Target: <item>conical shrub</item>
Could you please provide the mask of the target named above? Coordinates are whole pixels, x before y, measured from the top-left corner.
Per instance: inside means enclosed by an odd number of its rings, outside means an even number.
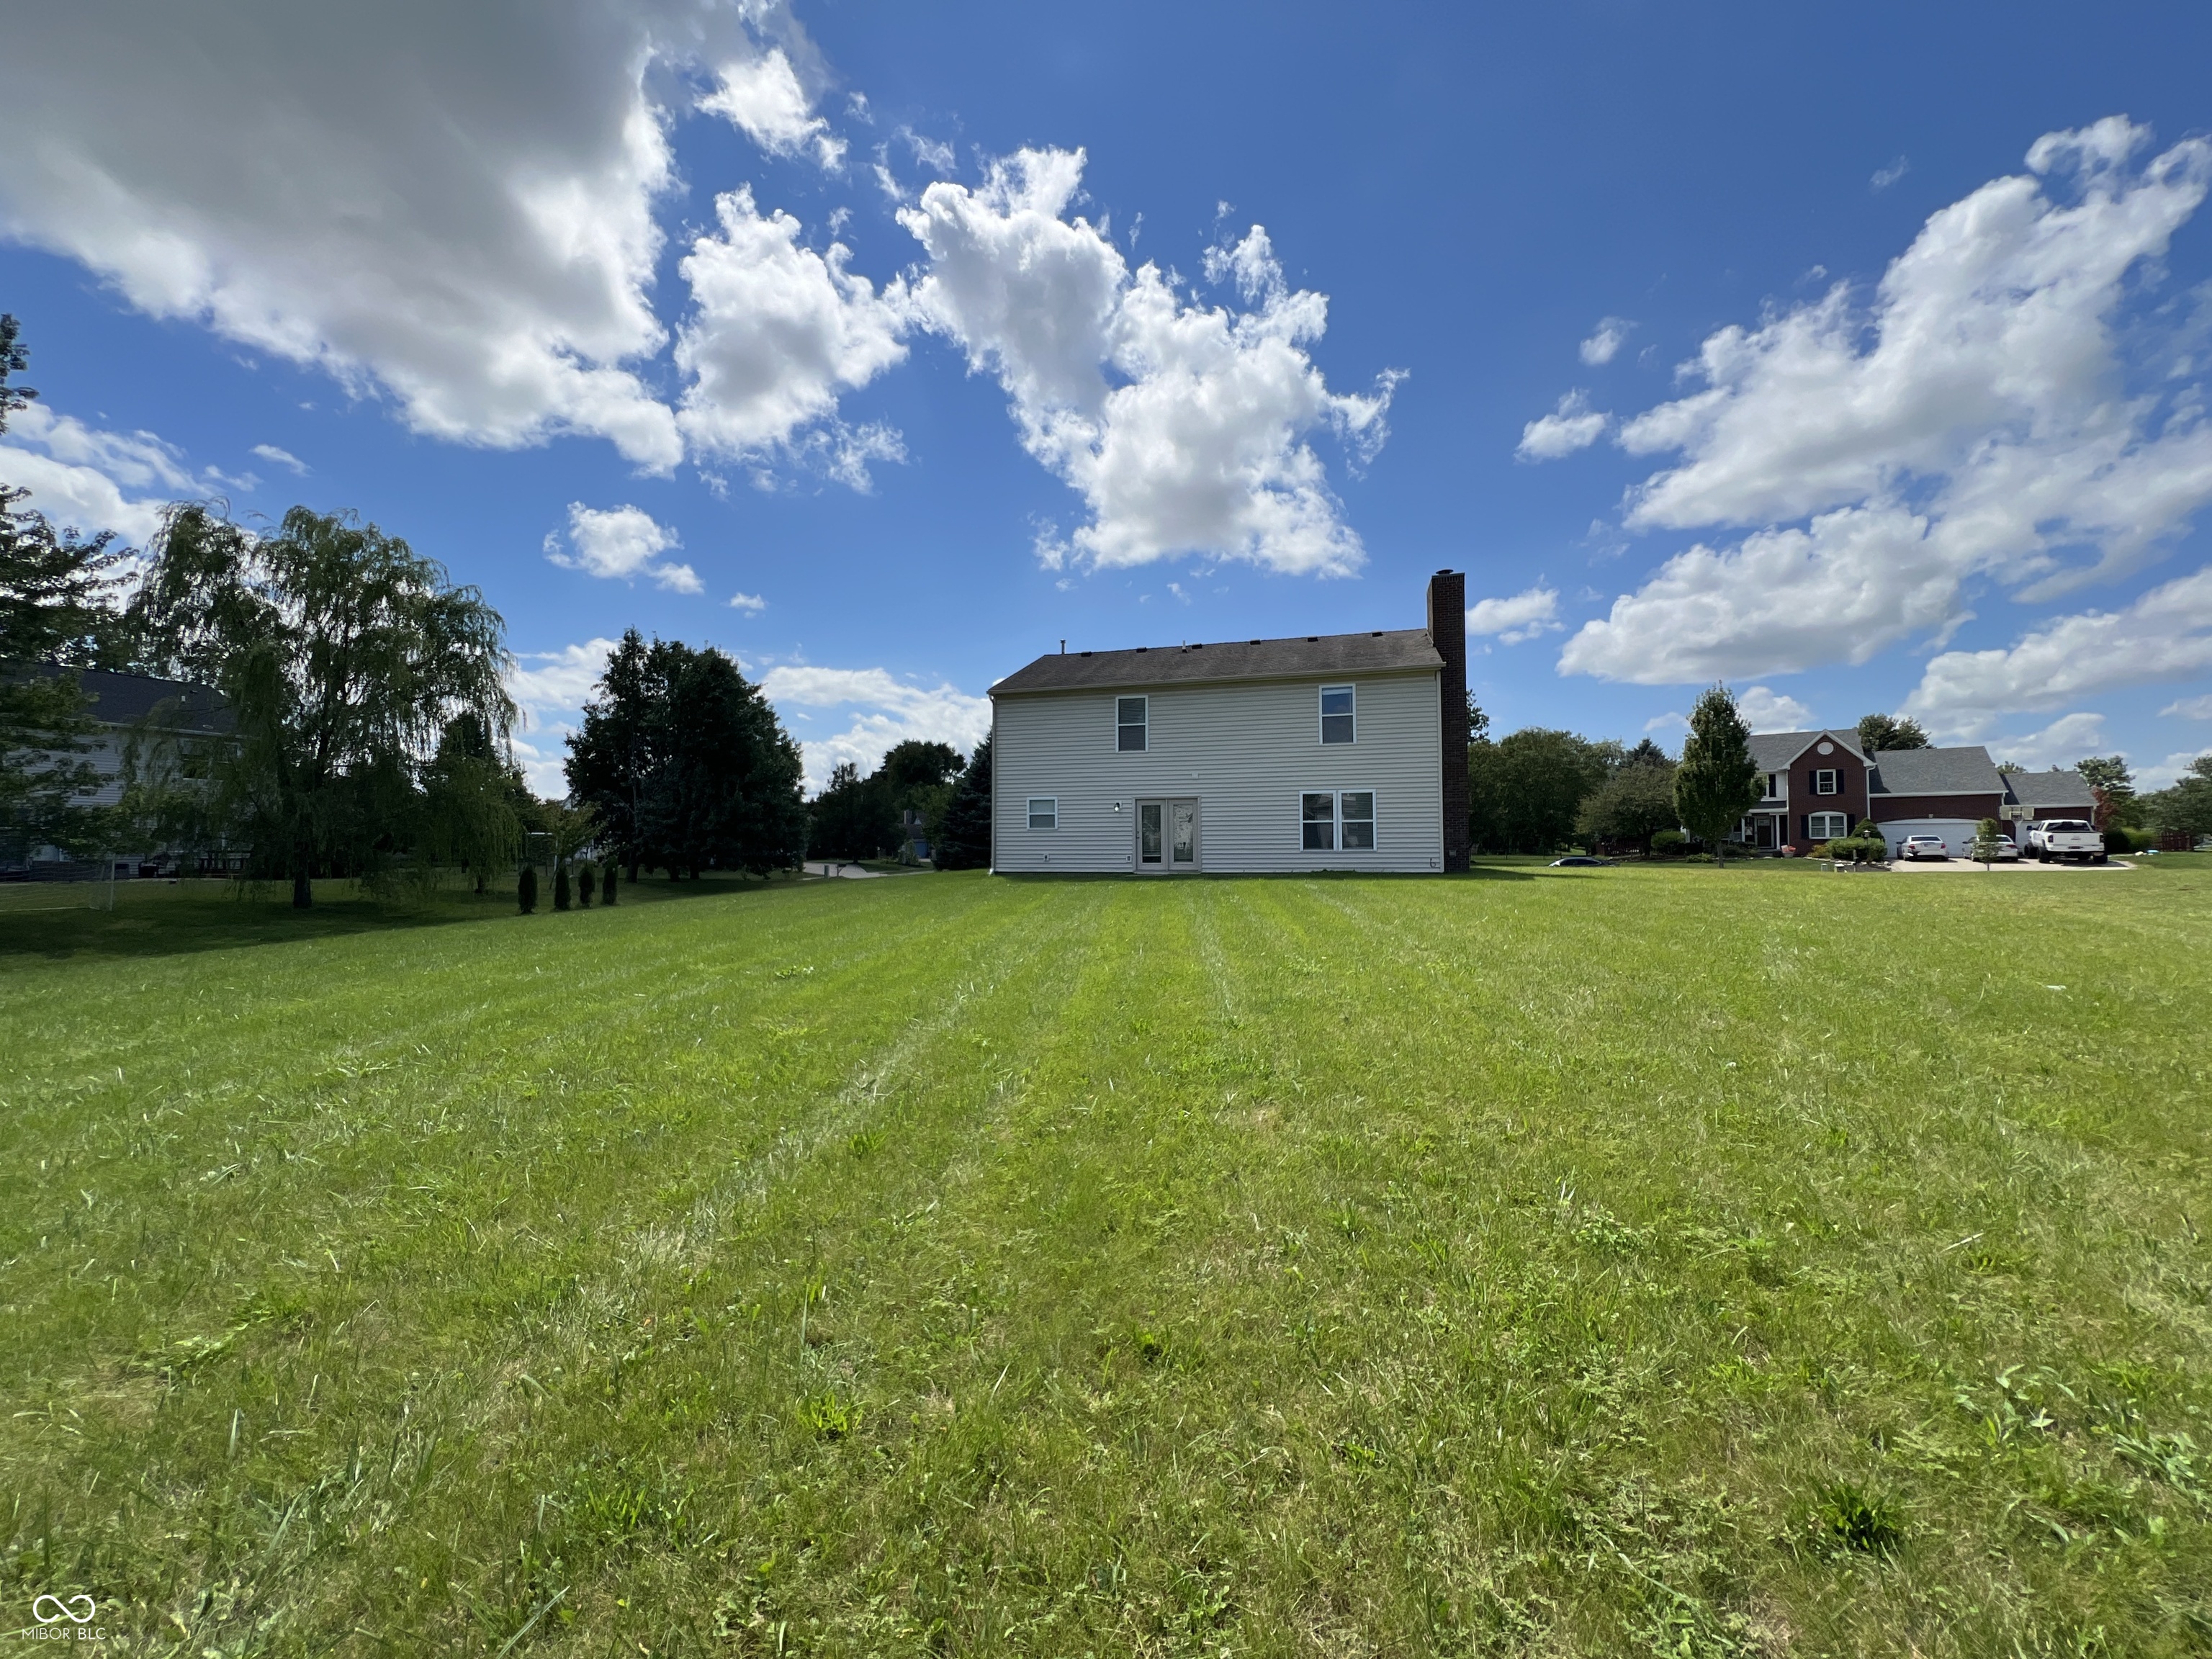
[[[571,908],[572,898],[571,881],[568,866],[564,862],[556,866],[554,882],[554,907],[556,912],[565,912]]]
[[[526,915],[534,913],[538,897],[538,880],[534,867],[526,866],[521,871],[518,883],[518,902],[520,912]]]

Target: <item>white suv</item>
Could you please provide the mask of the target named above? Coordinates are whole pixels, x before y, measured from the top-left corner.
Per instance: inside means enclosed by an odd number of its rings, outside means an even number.
[[[1941,836],[1928,832],[1908,836],[1900,844],[1899,855],[1909,861],[1929,859],[1947,861],[1949,855],[1948,848]]]

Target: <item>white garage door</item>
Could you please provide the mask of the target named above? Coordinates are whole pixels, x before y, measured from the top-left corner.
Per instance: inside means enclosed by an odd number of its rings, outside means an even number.
[[[1881,824],[1892,859],[1897,858],[1902,842],[1909,836],[1930,834],[1941,836],[1949,854],[1954,858],[1965,856],[1967,845],[1973,840],[1979,821],[1953,818],[1924,818],[1888,821]]]

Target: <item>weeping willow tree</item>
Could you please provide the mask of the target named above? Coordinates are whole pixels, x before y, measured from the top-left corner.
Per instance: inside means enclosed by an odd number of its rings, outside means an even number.
[[[231,738],[210,763],[214,810],[230,834],[247,845],[251,873],[291,881],[295,907],[309,907],[317,874],[374,875],[425,829],[426,789],[448,731],[458,720],[474,720],[485,748],[504,756],[516,711],[504,688],[503,621],[474,587],[451,586],[445,568],[353,515],[292,508],[274,534],[255,535],[204,505],[190,504],[167,514],[127,619],[140,658],[152,672],[219,688],[235,722]]]

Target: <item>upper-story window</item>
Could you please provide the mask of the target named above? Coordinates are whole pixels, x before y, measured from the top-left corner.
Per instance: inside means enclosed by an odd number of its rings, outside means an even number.
[[[1121,751],[1146,751],[1148,747],[1148,699],[1144,696],[1118,697],[1117,702],[1117,749]]]
[[[1320,742],[1323,744],[1351,744],[1356,741],[1356,693],[1352,685],[1322,686],[1320,690]]]
[[[1814,771],[1813,793],[1824,797],[1840,793],[1839,772],[1834,769],[1822,769]]]
[[[1760,799],[1766,800],[1775,800],[1781,798],[1779,775],[1771,772],[1762,775]]]

